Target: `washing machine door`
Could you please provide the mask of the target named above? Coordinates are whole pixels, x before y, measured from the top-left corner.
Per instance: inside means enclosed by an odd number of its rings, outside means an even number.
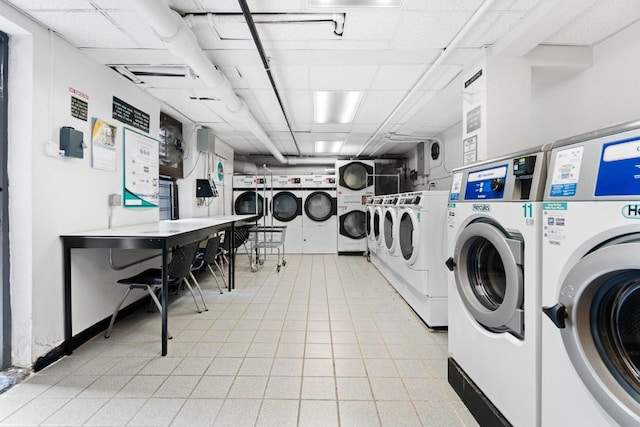
[[[373,166],[365,164],[361,162],[354,161],[339,168],[339,186],[348,188],[350,190],[361,190],[373,184]]]
[[[329,193],[322,191],[316,191],[307,196],[304,203],[304,209],[307,216],[310,219],[317,222],[322,222],[328,220],[331,216],[336,214],[337,210],[336,201]]]
[[[291,192],[283,191],[273,195],[272,208],[272,214],[275,219],[282,222],[289,222],[295,219],[297,216],[302,214],[302,199]]]
[[[383,235],[380,231],[384,228],[381,225],[384,217],[383,212],[381,208],[376,208],[375,210],[373,222],[374,232],[374,237],[376,242],[378,246],[382,246],[384,244]]]
[[[391,209],[386,209],[385,212],[383,224],[384,224],[383,229],[384,239],[385,245],[390,254],[394,254],[397,243],[397,236],[395,236],[395,231],[396,213]]]
[[[357,210],[359,211],[350,211],[340,216],[340,234],[349,238],[356,240],[365,238],[367,234],[366,227],[366,216],[365,212]]]
[[[367,238],[371,239],[370,240],[374,238],[373,235],[372,231],[373,231],[372,223],[374,216],[372,213],[372,209],[368,207],[366,211],[366,219],[365,217],[366,223],[366,232]]]
[[[417,214],[412,210],[405,210],[400,215],[398,230],[398,244],[403,258],[408,265],[414,265],[418,257],[418,245],[420,241],[418,235],[418,228],[419,226]]]
[[[621,425],[640,425],[640,256],[640,235],[636,234],[615,239],[593,250],[574,265],[566,276],[560,289],[558,304],[543,309],[559,328],[566,351],[576,371],[594,398],[612,418]]]
[[[254,191],[248,191],[240,194],[237,198],[234,205],[236,215],[241,215],[258,214],[258,218],[262,217],[264,213],[264,200],[261,195]],[[256,205],[256,200],[258,201],[257,206]]]
[[[454,250],[453,260],[455,264],[454,273],[457,291],[465,307],[471,315],[480,325],[493,332],[508,332],[520,339],[524,339],[523,284],[523,240],[521,236],[510,234],[493,222],[480,220],[467,225],[457,238]]]

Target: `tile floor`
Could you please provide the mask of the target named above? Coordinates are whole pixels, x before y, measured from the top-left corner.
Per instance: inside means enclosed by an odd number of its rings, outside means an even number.
[[[142,312],[117,323],[108,341],[100,335],[58,362],[0,395],[0,425],[105,426],[329,426],[473,426],[477,424],[446,381],[447,332],[430,332],[382,276],[362,257],[341,257],[330,255],[290,255],[286,266],[278,274],[271,258],[255,273],[251,272],[245,255],[238,254],[236,291],[220,295],[207,272],[199,276],[210,311],[197,314],[188,292],[171,301],[169,324],[173,339],[169,343],[169,356],[160,357],[160,315]]]

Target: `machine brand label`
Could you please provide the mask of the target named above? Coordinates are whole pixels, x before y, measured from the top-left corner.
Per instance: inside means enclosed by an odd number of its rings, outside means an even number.
[[[490,212],[491,210],[491,206],[488,204],[473,204],[472,207],[472,211],[477,212]]]
[[[634,219],[640,219],[640,205],[636,204],[630,205],[632,204],[628,205],[625,205],[622,209],[622,213],[625,218]]]

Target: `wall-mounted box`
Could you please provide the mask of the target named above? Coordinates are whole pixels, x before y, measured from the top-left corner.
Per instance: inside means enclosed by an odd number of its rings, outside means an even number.
[[[215,135],[208,130],[204,129],[197,129],[197,150],[200,152],[207,152],[213,154],[215,151]]]
[[[83,158],[84,143],[83,138],[83,133],[80,131],[74,129],[74,128],[65,126],[60,129],[60,150],[64,152],[64,156],[69,157]]]

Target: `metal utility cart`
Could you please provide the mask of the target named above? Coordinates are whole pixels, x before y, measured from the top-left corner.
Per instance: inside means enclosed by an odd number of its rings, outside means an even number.
[[[284,246],[287,226],[257,226],[249,229],[249,240],[251,244],[251,254],[255,254],[255,261],[251,260],[251,268],[253,272],[257,271],[258,265],[262,265],[266,257],[266,253],[267,249],[277,249],[277,271],[280,272],[282,266],[286,265]],[[260,250],[263,249],[263,258],[260,257]]]

